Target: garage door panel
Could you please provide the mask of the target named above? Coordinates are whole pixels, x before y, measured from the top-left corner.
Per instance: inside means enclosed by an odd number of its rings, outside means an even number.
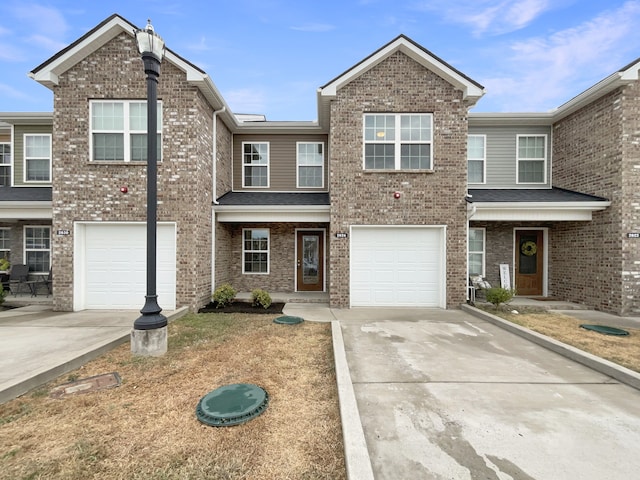
[[[443,231],[443,227],[420,227],[410,228],[374,226],[370,227],[353,227],[351,235],[351,306],[411,306],[444,307],[443,296],[445,281]]]
[[[84,295],[83,308],[92,309],[139,309],[143,306],[146,292],[146,224],[104,224],[85,224],[84,229],[85,244],[84,253],[84,289],[80,289],[79,294]],[[158,302],[162,308],[175,310],[175,273],[176,269],[175,240],[175,225],[158,225],[157,250],[157,284]]]

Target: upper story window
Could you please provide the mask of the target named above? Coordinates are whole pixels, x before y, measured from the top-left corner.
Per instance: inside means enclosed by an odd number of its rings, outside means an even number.
[[[269,142],[242,142],[243,182],[243,187],[269,187]]]
[[[518,135],[517,140],[517,179],[518,183],[545,183],[546,179],[546,158],[547,154],[546,141],[546,135]]]
[[[248,274],[269,274],[269,229],[243,229],[243,273]]]
[[[24,171],[24,182],[51,182],[51,161],[52,157],[51,152],[51,134],[24,134],[24,160],[25,164]]]
[[[433,114],[364,114],[364,170],[399,170],[403,169],[422,170],[432,170]]]
[[[324,144],[320,142],[297,142],[297,184],[298,188],[322,188],[324,185]]]
[[[468,183],[479,184],[485,184],[486,152],[486,135],[469,135],[468,138],[467,152],[468,164]]]
[[[51,227],[47,226],[25,226],[24,231],[24,253],[25,263],[29,268],[29,272],[41,273],[45,273],[49,271],[50,267],[51,243],[50,239]]]
[[[91,113],[91,160],[107,162],[147,162],[147,101],[92,101],[90,105]],[[162,104],[158,101],[157,126],[157,160],[162,161]]]
[[[0,143],[0,186],[11,186],[11,143]]]

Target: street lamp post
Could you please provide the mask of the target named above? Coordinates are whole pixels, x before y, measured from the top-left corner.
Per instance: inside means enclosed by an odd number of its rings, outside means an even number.
[[[166,333],[167,319],[161,312],[162,310],[157,301],[156,285],[157,247],[157,89],[160,72],[160,66],[164,56],[164,41],[155,33],[149,19],[147,26],[143,29],[134,31],[138,48],[142,58],[147,82],[147,273],[147,288],[144,305],[141,311],[141,316],[135,320],[132,335],[132,351],[139,354],[160,355],[166,353]]]

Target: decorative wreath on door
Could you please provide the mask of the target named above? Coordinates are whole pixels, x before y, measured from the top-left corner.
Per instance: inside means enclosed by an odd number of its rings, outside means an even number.
[[[537,250],[537,246],[535,242],[531,241],[528,241],[523,243],[521,247],[521,251],[524,255],[528,256],[532,256],[536,254]]]

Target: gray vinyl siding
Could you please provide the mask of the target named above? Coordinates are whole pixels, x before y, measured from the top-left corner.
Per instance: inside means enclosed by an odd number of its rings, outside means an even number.
[[[242,135],[234,135],[233,144],[233,191],[249,190],[254,191],[260,188],[243,188],[242,165],[242,142],[269,142],[269,188],[262,190],[287,192],[298,191],[303,192],[328,191],[328,144],[326,135]],[[324,184],[322,188],[297,188],[297,142],[321,142],[324,146]]]
[[[550,186],[551,168],[551,153],[552,145],[551,128],[547,126],[523,126],[503,127],[469,126],[469,135],[486,135],[486,184],[469,184],[474,188],[542,188]],[[546,171],[546,182],[538,184],[518,184],[517,179],[517,141],[518,135],[546,135],[547,162]]]
[[[37,184],[24,182],[24,134],[52,134],[52,125],[15,125],[14,130],[13,161],[14,161],[13,176],[14,185],[24,185],[35,186],[44,185],[41,183]]]

